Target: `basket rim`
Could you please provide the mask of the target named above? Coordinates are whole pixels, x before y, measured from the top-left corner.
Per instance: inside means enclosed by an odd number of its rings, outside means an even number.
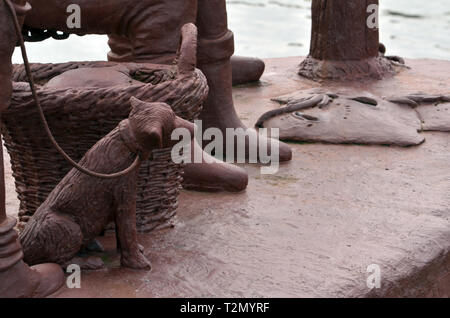
[[[151,91],[160,89],[169,91],[173,89],[178,88],[183,84],[189,88],[182,89],[186,91],[185,95],[189,94],[189,91],[197,91],[207,90],[207,83],[206,79],[201,71],[197,69],[190,74],[175,74],[174,78],[163,81],[157,84],[148,83],[130,84],[121,84],[108,87],[59,88],[49,88],[38,85],[37,92],[41,99],[45,99],[47,102],[42,102],[42,106],[47,113],[58,112],[84,111],[88,110],[93,113],[104,112],[107,107],[101,107],[102,100],[114,98],[118,104],[124,103],[129,104],[129,99],[133,96],[151,102],[152,96],[150,95]],[[27,82],[13,82],[13,92],[11,102],[8,108],[4,111],[3,115],[7,116],[12,114],[22,116],[26,112],[35,110],[35,104],[32,98],[31,90]],[[89,98],[91,104],[97,104],[96,107],[87,107],[87,109],[80,109],[79,104],[72,101],[84,98]],[[171,66],[165,70],[171,71],[175,68]],[[70,102],[64,103],[65,99]],[[205,93],[203,98],[207,98]],[[134,63],[134,65],[143,65]],[[128,104],[125,108],[129,108]]]

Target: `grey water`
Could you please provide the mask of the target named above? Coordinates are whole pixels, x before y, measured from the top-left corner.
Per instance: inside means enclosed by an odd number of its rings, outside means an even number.
[[[265,58],[308,55],[311,27],[311,0],[227,0],[229,27],[235,33],[236,54]],[[380,38],[387,48],[387,54],[411,58],[429,58],[450,60],[450,0],[380,0]],[[108,49],[106,36],[91,35],[82,37],[72,36],[64,41],[49,40],[38,43],[27,43],[30,60],[34,62],[58,62],[92,60],[105,60]],[[17,49],[12,60],[16,63],[21,63],[20,55]]]

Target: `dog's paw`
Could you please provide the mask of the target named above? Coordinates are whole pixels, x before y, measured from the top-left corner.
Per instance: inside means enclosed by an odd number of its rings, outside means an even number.
[[[130,257],[122,257],[121,261],[121,265],[124,267],[140,270],[149,270],[151,269],[151,265],[150,263],[144,255],[140,252],[138,252],[136,256]]]
[[[139,244],[138,243],[138,248],[141,253],[144,253],[145,249],[143,245]],[[117,252],[120,253],[121,253],[121,249],[119,245],[117,247]]]
[[[64,269],[73,264],[77,265],[83,270],[99,270],[104,269],[107,267],[106,266],[101,258],[96,256],[89,256],[85,257],[77,256],[72,259],[62,266]]]
[[[84,248],[86,252],[99,252],[103,253],[105,251],[103,245],[96,239],[92,239],[94,240],[89,241]]]

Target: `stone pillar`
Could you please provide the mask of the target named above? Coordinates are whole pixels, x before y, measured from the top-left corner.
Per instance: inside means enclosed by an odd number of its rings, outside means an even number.
[[[232,72],[230,59],[234,52],[234,37],[232,32],[228,30],[226,6],[225,0],[198,0],[198,7],[197,25],[198,29],[198,55],[197,62],[198,66],[208,79],[208,84],[210,89],[208,98],[203,107],[201,119],[213,126],[221,128],[223,130],[227,127],[238,127],[242,125],[235,111],[232,99]],[[229,123],[224,125],[224,121]]]
[[[378,10],[374,10],[378,4],[378,0],[312,0],[312,29],[310,49],[310,55],[301,63],[299,74],[312,79],[358,79],[367,77],[376,78],[381,78],[386,74],[392,74],[394,70],[389,61],[379,55],[379,30],[375,23],[378,18],[377,14]]]

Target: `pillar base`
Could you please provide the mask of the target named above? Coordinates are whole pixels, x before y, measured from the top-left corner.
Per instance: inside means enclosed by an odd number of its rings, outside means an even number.
[[[322,80],[342,80],[381,79],[395,75],[399,72],[400,64],[392,61],[383,56],[375,57],[362,60],[335,61],[327,60],[318,60],[308,55],[300,65],[299,75],[315,81]]]

